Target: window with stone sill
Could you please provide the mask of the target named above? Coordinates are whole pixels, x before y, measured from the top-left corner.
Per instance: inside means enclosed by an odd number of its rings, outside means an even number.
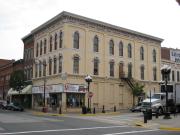
[[[123,43],[122,40],[119,44],[119,56],[123,56]]]
[[[112,60],[110,63],[110,77],[114,77],[114,62]]]
[[[63,40],[63,35],[62,31],[60,31],[59,36],[59,48],[62,48]]]
[[[79,72],[79,57],[74,57],[73,60],[73,72],[74,74],[78,74]]]
[[[112,40],[110,40],[109,45],[109,51],[110,55],[114,55],[114,41]]]
[[[73,42],[73,48],[78,49],[79,49],[79,33],[77,31],[74,33]]]
[[[45,38],[44,40],[44,54],[46,54],[47,45],[45,44],[47,44],[47,40]]]
[[[57,50],[57,33],[55,33],[54,40],[54,50]]]
[[[93,50],[94,52],[98,52],[99,50],[99,40],[97,36],[97,34],[94,38],[93,43]]]

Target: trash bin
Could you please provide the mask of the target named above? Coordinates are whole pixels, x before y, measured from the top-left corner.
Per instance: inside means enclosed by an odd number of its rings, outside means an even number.
[[[83,106],[82,109],[82,114],[86,114],[87,113],[87,109],[86,106]]]
[[[150,108],[146,110],[147,120],[152,120],[152,109]]]

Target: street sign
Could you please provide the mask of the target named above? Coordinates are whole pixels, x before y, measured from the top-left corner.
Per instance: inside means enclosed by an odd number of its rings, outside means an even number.
[[[93,96],[93,92],[89,92],[88,95],[89,99],[90,98]]]

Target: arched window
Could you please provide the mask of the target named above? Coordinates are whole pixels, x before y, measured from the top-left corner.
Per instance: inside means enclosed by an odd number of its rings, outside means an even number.
[[[57,33],[55,33],[54,40],[54,50],[57,50]]]
[[[110,40],[109,45],[109,51],[110,55],[114,55],[114,41],[112,40]]]
[[[44,42],[44,54],[46,54],[46,48],[47,50],[46,42],[47,42],[45,37]]]
[[[42,44],[43,44],[41,39],[40,44],[40,55],[42,55]]]
[[[73,72],[74,74],[78,74],[79,72],[79,57],[78,56],[74,56],[73,61]]]
[[[141,81],[142,80],[144,80],[144,65],[141,65],[140,70]]]
[[[132,78],[132,63],[129,63],[128,66],[128,78]]]
[[[156,62],[156,51],[157,50],[153,49],[153,62]]]
[[[132,47],[130,43],[128,45],[128,58],[132,58]]]
[[[49,58],[49,75],[53,74],[52,73],[52,60],[53,59]]]
[[[39,47],[39,43],[37,43],[36,48],[36,57],[38,57]]]
[[[62,73],[62,59],[63,59],[62,55],[59,55],[59,73]]]
[[[73,44],[73,48],[78,49],[79,49],[79,33],[76,31],[74,34]]]
[[[144,60],[144,48],[142,46],[140,49],[140,60]]]
[[[109,67],[110,65],[110,77],[114,77],[114,61],[110,61],[109,65],[110,63]]]
[[[62,31],[60,31],[59,36],[59,48],[62,48],[63,40],[63,35]]]
[[[54,59],[54,71],[53,69],[55,75],[57,72],[57,60],[55,56]]]
[[[119,44],[119,56],[123,56],[123,43],[122,40]]]
[[[97,34],[94,38],[93,43],[93,48],[94,52],[98,52],[99,50],[99,40],[97,36]]]
[[[94,58],[94,72],[93,70],[94,74],[94,75],[98,75],[99,73],[99,59],[98,58]]]
[[[153,69],[153,80],[156,81],[157,79],[157,68],[155,66]]]
[[[50,42],[49,40],[50,44],[49,51],[52,52],[52,36],[50,36]]]

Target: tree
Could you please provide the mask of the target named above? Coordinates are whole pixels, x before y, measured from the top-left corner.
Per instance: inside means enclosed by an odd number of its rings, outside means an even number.
[[[25,83],[24,82],[24,74],[23,70],[17,70],[19,71],[15,71],[11,74],[9,83],[10,87],[19,92],[21,92],[19,91],[23,88],[21,87],[24,87]]]
[[[136,82],[132,90],[133,98],[133,107],[135,104],[135,97],[141,96],[144,92],[143,87],[144,89],[144,85],[142,85]]]

